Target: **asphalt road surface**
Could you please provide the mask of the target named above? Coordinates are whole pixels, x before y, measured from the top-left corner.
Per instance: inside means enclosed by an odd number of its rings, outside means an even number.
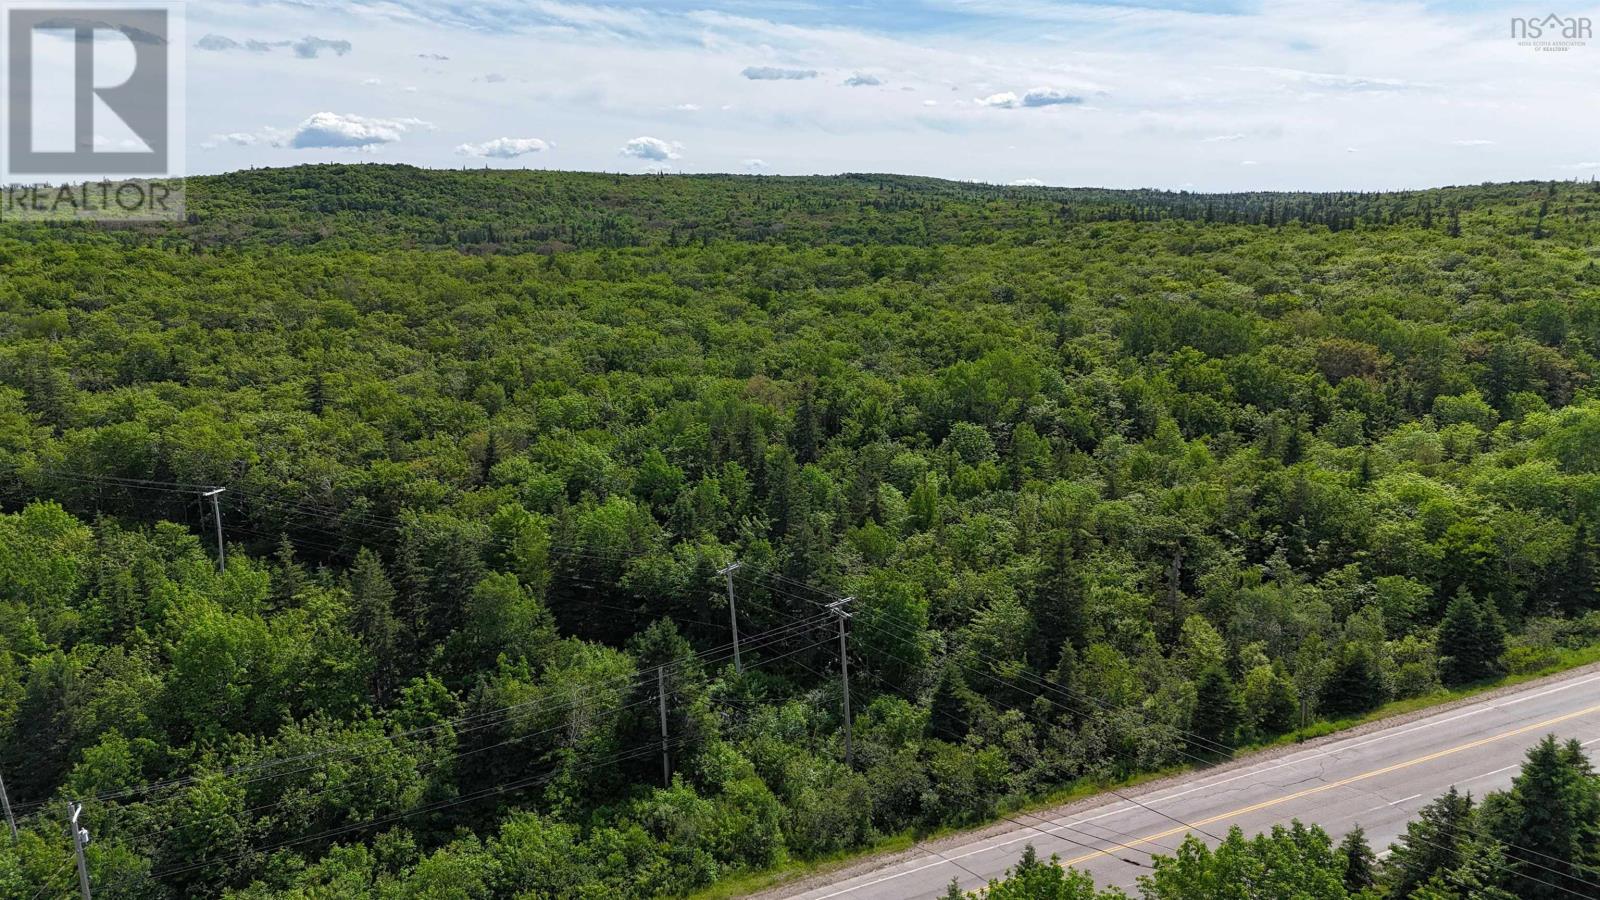
[[[1476,796],[1509,786],[1528,749],[1547,734],[1580,740],[1594,752],[1600,744],[1600,675],[1592,672],[1534,682],[1520,689],[1422,718],[1236,768],[1143,792],[1133,788],[1099,806],[1067,816],[1012,816],[1020,823],[1008,831],[966,843],[943,841],[931,852],[867,873],[780,895],[808,900],[937,897],[954,877],[970,891],[1014,864],[1027,844],[1033,844],[1043,858],[1057,853],[1064,863],[1091,872],[1099,884],[1132,887],[1151,853],[1171,853],[1187,834],[1222,836],[1235,824],[1248,835],[1294,819],[1323,826],[1336,840],[1357,824],[1363,827],[1373,848],[1382,854],[1419,809],[1453,785]]]

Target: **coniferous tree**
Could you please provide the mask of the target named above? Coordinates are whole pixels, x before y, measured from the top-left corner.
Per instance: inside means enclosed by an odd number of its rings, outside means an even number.
[[[351,627],[369,654],[372,664],[369,686],[375,702],[381,706],[387,701],[397,681],[399,657],[402,641],[402,627],[393,610],[396,593],[385,573],[381,561],[370,549],[362,548],[350,573]]]
[[[1507,862],[1515,874],[1504,883],[1516,896],[1530,900],[1570,896],[1592,886],[1595,866],[1600,863],[1600,784],[1579,742],[1560,743],[1551,734],[1530,750],[1505,803],[1495,808],[1489,830],[1506,845]]]
[[[1237,694],[1225,670],[1218,666],[1208,666],[1199,676],[1196,683],[1196,708],[1190,729],[1196,734],[1195,748],[1202,753],[1224,753],[1232,748],[1241,716]]]
[[[1412,894],[1413,900],[1523,900],[1518,895],[1498,885],[1506,870],[1505,848],[1496,841],[1479,839],[1468,843],[1463,849],[1461,863],[1453,869],[1435,874],[1427,883]]]
[[[1343,884],[1347,892],[1354,894],[1371,887],[1376,883],[1376,857],[1366,838],[1364,830],[1358,825],[1351,830],[1340,843],[1339,853],[1344,861]]]
[[[273,588],[274,601],[281,607],[289,605],[304,587],[308,578],[304,568],[297,559],[294,547],[286,533],[280,536],[276,555]]]
[[[1447,608],[1439,630],[1438,646],[1441,678],[1448,684],[1462,684],[1490,677],[1501,672],[1500,660],[1505,648],[1505,629],[1497,611],[1490,602],[1477,600],[1464,585]]]
[[[1561,571],[1554,592],[1560,598],[1563,611],[1569,615],[1575,615],[1600,607],[1600,548],[1596,544],[1592,527],[1587,520],[1580,519],[1575,527],[1565,566]]]
[[[1373,650],[1364,644],[1347,642],[1340,649],[1331,675],[1323,688],[1321,708],[1330,715],[1345,715],[1359,713],[1372,709],[1384,702],[1386,694],[1382,671]]]
[[[1461,863],[1463,846],[1467,841],[1476,811],[1470,794],[1462,794],[1453,786],[1447,793],[1421,809],[1415,819],[1408,823],[1406,832],[1391,848],[1391,854],[1383,867],[1383,879],[1389,889],[1389,896],[1401,900],[1409,898],[1437,874],[1455,869]]]
[[[815,461],[819,443],[819,425],[814,398],[814,390],[808,386],[796,411],[793,432],[793,446],[795,459],[802,465]]]

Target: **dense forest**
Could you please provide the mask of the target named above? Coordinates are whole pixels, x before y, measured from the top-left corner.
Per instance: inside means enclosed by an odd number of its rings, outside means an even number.
[[[1423,808],[1380,862],[1359,826],[1336,845],[1323,829],[1294,822],[1248,840],[1238,828],[1231,828],[1214,849],[1192,833],[1172,855],[1157,854],[1139,881],[1141,900],[1380,900],[1387,897],[1414,897],[1420,900],[1536,900],[1600,896],[1600,780],[1578,741],[1558,742],[1552,735],[1530,750],[1510,790],[1492,792],[1480,801],[1452,789]],[[1040,861],[1030,845],[1018,865],[982,893],[989,900],[1127,900],[1120,890],[1097,890],[1091,877],[1062,867],[1058,860]],[[974,900],[953,883],[945,900]]]
[[[1600,642],[1600,217],[1593,183],[1523,183],[1392,194],[1218,195],[995,187],[886,176],[803,178],[649,176],[317,166],[194,180],[187,223],[129,228],[14,226],[0,233],[0,770],[19,821],[16,842],[0,841],[0,897],[63,896],[75,888],[66,802],[82,802],[91,879],[112,898],[579,897],[685,895],[732,876],[861,848],[884,836],[975,822],[1063,788],[1214,759],[1313,723],[1549,665]],[[734,660],[728,594],[735,594],[741,647]],[[845,732],[842,662],[848,661],[852,723]]]

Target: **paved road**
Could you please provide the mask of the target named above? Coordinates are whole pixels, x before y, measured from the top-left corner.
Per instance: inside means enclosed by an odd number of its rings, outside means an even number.
[[[1548,734],[1578,739],[1595,750],[1600,742],[1600,674],[1590,673],[1535,682],[1517,691],[1398,725],[1143,793],[1124,793],[1138,803],[1110,798],[1112,802],[1065,817],[1013,817],[1030,825],[964,844],[939,843],[943,859],[932,854],[786,896],[808,900],[937,897],[954,877],[968,890],[1005,871],[1031,842],[1043,857],[1058,853],[1063,862],[1093,872],[1099,884],[1131,887],[1143,869],[1127,862],[1174,850],[1186,834],[1200,829],[1219,836],[1236,823],[1249,835],[1295,818],[1323,826],[1337,839],[1357,824],[1364,827],[1375,850],[1381,851],[1398,836],[1418,809],[1453,785],[1477,795],[1508,786],[1529,747]]]

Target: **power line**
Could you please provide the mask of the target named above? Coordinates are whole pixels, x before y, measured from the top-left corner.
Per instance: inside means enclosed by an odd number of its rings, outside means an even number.
[[[31,900],[39,900],[51,887],[50,882],[73,866],[76,860],[76,853],[68,854],[67,859],[55,870],[52,873],[42,880],[39,890],[33,894]]]
[[[469,750],[448,752],[441,756],[418,764],[415,772],[420,773],[478,754],[525,742],[534,738],[564,730],[569,726],[560,724]],[[327,787],[319,790],[244,809],[228,815],[241,817],[311,800],[321,796],[389,777],[390,773],[384,772],[355,781]],[[186,823],[153,831],[116,835],[123,840],[141,840],[202,823]],[[629,710],[655,703],[656,698],[645,696],[639,699],[610,710],[602,715],[618,716]],[[283,773],[273,773],[255,780],[276,778],[311,770],[314,766]],[[784,658],[788,653],[755,661],[751,667],[767,665]],[[790,653],[800,652],[830,642],[832,637],[825,637]],[[504,720],[474,727],[481,728],[498,726],[510,720]],[[651,673],[663,671],[663,667],[656,667]],[[456,734],[463,734],[476,729],[467,729]]]
[[[163,482],[147,479],[132,479],[115,476],[99,476],[82,473],[70,473],[57,470],[41,470],[42,474],[96,484],[102,484],[133,489],[162,490],[174,493],[191,493],[198,489],[205,490],[210,486],[170,482]],[[410,524],[391,517],[360,514],[350,516],[330,510],[318,510],[283,501],[256,496],[256,501],[270,505],[277,503],[280,511],[290,510],[307,515],[318,515],[343,521],[347,520],[380,528],[387,527],[393,529],[409,528]],[[1024,672],[1017,676],[1022,681],[1032,683],[1043,691],[1058,693],[1076,700],[1081,703],[1091,703],[1113,712],[1133,712],[1149,720],[1148,715],[1138,710],[1108,706],[1102,701],[1066,686],[1046,681],[1029,672]],[[630,559],[639,554],[630,554],[623,556],[598,554],[588,548],[566,547],[552,543],[548,549],[558,552],[567,552],[573,555],[604,559],[614,562]],[[769,577],[777,581],[788,584],[800,590],[813,591],[832,597],[837,601],[844,599],[823,589],[809,585],[777,572],[769,572]],[[1232,754],[1233,748],[1194,733],[1174,728],[1177,733],[1193,741],[1200,746],[1210,745],[1217,753]],[[848,758],[850,742],[848,703],[848,676],[846,667],[848,663],[841,645],[841,666],[844,682],[846,731],[845,736],[846,751]],[[220,513],[218,509],[215,488],[212,493],[206,495],[212,499],[217,529],[219,561],[219,569],[222,557],[222,539]],[[1189,827],[1194,827],[1165,813],[1147,806],[1138,800],[1123,795],[1113,789],[1106,789],[1109,793]],[[986,672],[975,669],[955,660],[957,666],[1008,687],[1017,687]],[[776,593],[805,602],[809,599],[787,590],[767,586]],[[1035,694],[1029,691],[1023,692],[1072,712],[1043,693]],[[884,617],[914,629],[922,627],[886,613]],[[727,575],[731,611],[732,605],[732,570],[717,573]],[[1508,844],[1510,848],[1552,859],[1549,855]],[[736,616],[733,621],[735,632],[734,651],[736,661],[738,654],[737,621]],[[1205,764],[1211,762],[1184,752],[1181,747],[1177,752]],[[1555,871],[1530,860],[1521,860],[1548,871]],[[872,623],[866,624],[886,634],[893,634]],[[315,531],[322,530],[302,524],[296,526]],[[320,548],[327,552],[340,552],[324,546]],[[1151,723],[1163,727],[1173,727],[1165,723]],[[1204,829],[1195,829],[1216,838]],[[902,657],[897,657],[903,662],[910,663]],[[1018,712],[1027,712],[1013,706]],[[1001,703],[990,697],[991,702]],[[323,532],[333,536],[334,532]],[[844,635],[841,629],[841,642]],[[1557,873],[1564,876],[1568,873]]]
[[[540,705],[540,699],[458,717],[376,738],[361,745],[310,752],[280,759],[224,769],[220,771],[155,782],[92,795],[86,799],[102,801],[189,785],[217,775],[228,777],[336,754],[342,755],[362,752],[384,742],[392,743],[397,740],[460,726],[490,717],[505,716],[501,720],[478,724],[455,732],[461,734],[484,727],[497,725],[510,718],[511,713]],[[789,637],[828,619],[821,614],[757,635],[750,640],[758,641]],[[727,645],[669,664],[675,670],[693,661],[716,662],[727,650]],[[308,770],[297,769],[286,772],[271,772],[238,783],[246,784]],[[636,673],[630,676],[611,676],[601,680],[602,684],[623,681],[638,682],[645,677]],[[576,705],[581,700],[575,699],[550,708],[545,712],[558,712]],[[50,801],[38,801],[25,806],[41,806]],[[619,692],[641,684],[619,686]]]
[[[1127,795],[1112,788],[1103,788],[1106,792],[1118,797],[1123,800],[1134,804],[1148,811],[1169,819],[1189,829],[1194,830],[1218,840],[1223,840],[1220,836],[1214,834],[1204,829],[1192,825],[1163,811],[1154,808],[1133,797]],[[1536,867],[1556,874],[1562,877],[1572,878],[1577,881],[1584,884],[1595,888],[1600,892],[1600,883],[1590,882],[1583,879],[1577,878],[1569,873],[1558,871],[1529,860],[1521,860],[1527,862]],[[990,674],[965,665],[958,660],[955,660],[958,666],[987,678],[1005,686],[1006,682]],[[1187,756],[1205,765],[1208,761],[1200,757],[1197,757],[1184,751],[1180,748],[1175,749],[1181,755]],[[1033,696],[1057,706],[1061,706],[1061,704],[1057,703],[1041,693]],[[1362,788],[1356,787],[1353,785],[1342,785],[1354,789],[1372,796],[1378,796]],[[1019,707],[1012,706],[1011,708],[1025,715],[1035,715],[1030,712]],[[893,634],[887,632],[870,622],[863,622],[870,628],[875,628],[888,634]],[[1523,849],[1514,844],[1510,844],[1502,841],[1500,842],[1511,848],[1518,849]],[[1010,706],[1000,701],[988,698],[993,702],[1003,705]],[[909,664],[911,662],[901,657],[896,657]],[[896,618],[890,614],[885,614],[885,618]],[[1178,729],[1178,734],[1189,734],[1179,729]],[[902,620],[897,620],[904,624],[910,625],[914,623],[907,623]],[[1070,711],[1068,707],[1061,707]],[[1043,722],[1041,719],[1041,724],[1048,724]],[[891,657],[896,655],[890,653]],[[1536,881],[1539,879],[1532,879]],[[1555,885],[1551,886],[1560,887]]]
[[[252,855],[352,832],[421,814],[508,793],[529,786],[546,782],[562,774],[566,767],[558,767],[549,773],[533,778],[494,785],[466,795],[445,801],[440,801],[402,812],[249,849],[214,859],[135,875],[114,886],[118,889],[139,880],[154,880],[240,860]],[[612,765],[655,754],[659,750],[654,745],[628,751],[584,764],[585,769],[606,765]]]

